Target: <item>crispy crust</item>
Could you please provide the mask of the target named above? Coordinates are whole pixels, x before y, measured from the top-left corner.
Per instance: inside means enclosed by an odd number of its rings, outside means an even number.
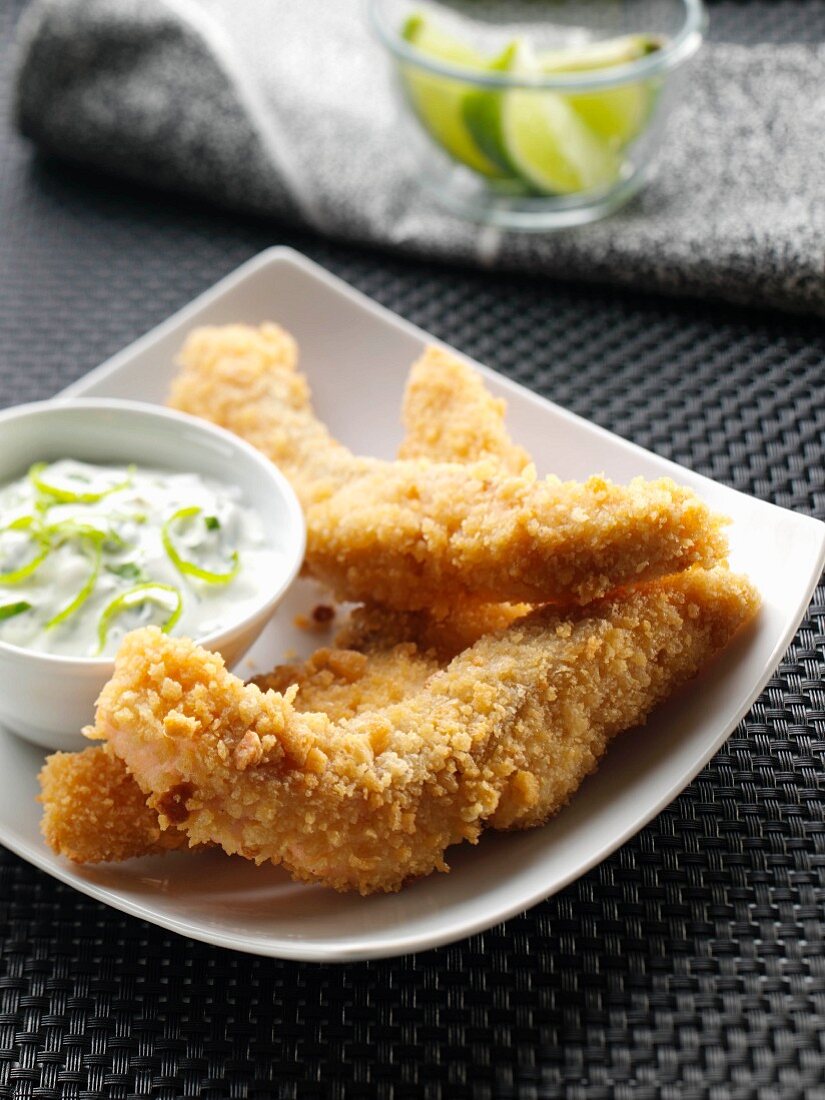
[[[296,709],[321,712],[336,721],[370,708],[390,705],[421,687],[428,676],[487,631],[502,628],[528,608],[473,604],[453,609],[446,622],[438,622],[425,612],[393,613],[377,607],[355,609],[332,648],[320,648],[305,662],[285,664],[253,680],[262,690],[282,691],[297,684]],[[92,747],[80,753],[60,753],[48,758],[41,773],[42,829],[50,848],[74,861],[92,863],[160,853],[186,845],[186,837],[173,826],[163,831],[159,826],[157,812],[146,805],[146,798],[122,762],[104,747]],[[504,409],[487,394],[478,378],[462,365],[452,378],[459,390],[452,397],[452,409],[443,411],[456,423],[460,418],[457,402],[474,400],[478,416],[490,418],[490,439],[495,435],[494,419],[500,421]],[[425,358],[413,370],[420,392],[434,384],[434,360]],[[452,429],[443,436],[440,446],[458,445],[460,434]],[[410,425],[427,411],[421,401],[409,413]]]
[[[617,486],[598,476],[583,483],[537,480],[532,467],[518,475],[502,475],[493,459],[469,464],[414,460],[391,462],[355,456],[331,437],[312,411],[307,381],[296,370],[295,341],[275,325],[196,329],[187,340],[181,355],[183,370],[172,388],[171,405],[234,430],[273,459],[291,481],[304,507],[308,530],[306,567],[341,599],[376,602],[400,610],[434,609],[466,600],[586,603],[620,585],[677,572],[695,563],[709,565],[725,557],[727,550],[722,524],[693,493],[667,479]]]
[[[108,741],[129,767],[165,825],[170,797],[177,798],[175,820],[194,843],[213,842],[254,861],[283,863],[296,878],[363,892],[397,889],[410,877],[446,869],[445,848],[463,840],[475,841],[485,823],[521,827],[540,823],[564,806],[617,732],[644,721],[651,709],[721,649],[756,610],[759,601],[750,584],[721,567],[710,571],[697,569],[668,580],[621,592],[584,610],[561,612],[546,607],[479,641],[405,700],[335,723],[322,714],[299,714],[293,705],[294,687],[282,695],[241,684],[214,654],[150,628],[129,634],[117,658],[115,675],[101,695],[94,735]]]
[[[358,650],[372,658],[401,642],[413,643],[419,655],[431,654],[440,665],[444,665],[484,635],[504,629],[531,609],[529,605],[482,603],[471,601],[452,606],[442,618],[425,611],[409,612],[394,612],[375,605],[362,605],[354,609],[335,639],[338,646]]]
[[[487,390],[480,375],[444,349],[432,346],[427,348],[411,369],[404,396],[402,416],[406,435],[398,453],[400,459],[425,459],[468,464],[483,459],[493,459],[499,471],[520,474],[533,462],[527,452],[511,440],[504,424],[506,402],[494,398]]]
[[[256,678],[252,681],[263,691],[271,690],[283,693],[293,686],[299,688],[294,703],[299,711],[323,713],[333,721],[349,718],[368,710],[398,702],[421,687],[439,667],[434,654],[420,651],[413,641],[399,644],[388,644],[367,654],[355,648],[323,648],[316,651],[306,662],[280,666],[270,673]]]
[[[148,807],[146,797],[122,761],[106,746],[93,746],[76,753],[58,753],[48,756],[40,773],[41,799],[44,809],[40,829],[52,850],[75,862],[90,863],[125,860],[139,856],[157,854],[185,846],[188,839],[169,822],[161,829],[157,811]],[[335,721],[354,716],[371,707],[386,706],[419,689],[438,666],[434,655],[420,652],[412,642],[384,646],[368,656],[353,649],[320,649],[305,662],[283,665],[253,680],[263,691],[298,688],[293,702],[297,711],[319,711]]]
[[[41,787],[40,801],[44,804],[41,831],[52,850],[76,862],[118,861],[149,854],[159,853],[185,845],[187,841],[185,835],[175,831],[164,831],[160,828],[157,812],[146,806],[146,798],[120,759],[106,747],[95,746],[76,753],[56,753],[48,757],[39,776]]]
[[[306,713],[309,726],[322,718],[336,724],[361,716],[366,721],[420,696],[437,670],[485,635],[506,629],[529,610],[526,605],[484,603],[459,591],[459,600],[439,601],[440,617],[423,610],[394,612],[374,605],[356,609],[336,639],[336,647],[319,649],[307,662],[283,666],[254,681],[262,689],[289,693],[295,714]],[[108,745],[50,757],[41,773],[44,835],[55,850],[80,862],[119,859],[169,850],[189,842],[178,826],[187,826],[196,786],[185,778],[148,797]],[[405,402],[405,419],[409,433],[405,453],[472,462],[478,453],[511,470],[523,470],[528,456],[510,441],[503,426],[503,404],[489,397],[477,375],[445,354],[431,349],[414,368]],[[519,828],[538,823],[566,800],[549,794],[538,783],[535,770],[518,768],[498,792],[498,805],[482,823],[496,828]],[[294,351],[286,334],[271,330],[269,355],[285,367],[287,403],[307,414],[309,397],[304,381],[294,371]],[[338,870],[331,877],[323,871],[320,878],[340,888],[393,889],[398,884]],[[546,703],[535,697],[524,703],[522,727],[544,728]],[[315,421],[321,433],[315,457],[327,463],[331,452],[346,454]],[[255,763],[257,748],[252,738],[237,747],[237,762]],[[313,878],[317,873],[287,854],[281,857],[298,877]],[[441,426],[434,432],[430,426],[435,417]],[[432,866],[445,867],[440,856]]]

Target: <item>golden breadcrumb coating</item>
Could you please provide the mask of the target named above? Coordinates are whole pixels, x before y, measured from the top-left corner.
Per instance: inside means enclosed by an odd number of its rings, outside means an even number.
[[[398,453],[400,459],[426,459],[449,462],[471,463],[480,459],[494,459],[499,470],[519,474],[533,462],[529,454],[509,438],[504,422],[506,402],[493,397],[487,390],[480,374],[445,350],[430,345],[412,367],[404,395],[402,417],[406,434]]]
[[[423,654],[432,654],[441,665],[446,664],[458,654],[472,645],[482,636],[505,628],[531,610],[527,604],[500,604],[466,601],[450,609],[444,618],[438,618],[426,611],[394,611],[375,605],[361,605],[353,609],[336,638],[336,645],[366,653],[372,661],[375,655],[392,648],[401,642],[414,643],[420,659]]]
[[[279,666],[273,672],[256,677],[251,681],[263,691],[283,692],[295,685],[298,689],[294,703],[296,710],[323,713],[334,722],[351,717],[365,710],[383,707],[399,701],[420,688],[439,666],[434,655],[421,652],[411,641],[375,649],[368,655],[353,648],[321,648],[303,663]]]
[[[465,645],[456,645],[455,625],[443,636],[425,613],[389,613],[373,607],[368,613],[357,608],[342,633],[350,639],[336,648],[320,648],[305,662],[282,665],[251,680],[262,690],[286,691],[292,685],[299,687],[294,703],[297,710],[322,712],[335,721],[400,701],[422,687],[426,679]],[[57,753],[47,758],[41,773],[42,831],[51,849],[77,862],[115,861],[161,852],[187,843],[185,835],[172,830],[160,831],[157,813],[146,806],[146,798],[122,762],[107,748],[95,746],[77,753]],[[480,628],[506,625],[514,615],[505,616],[496,624],[492,613],[478,624]],[[484,630],[472,631],[465,621],[463,639],[469,646]]]
[[[52,850],[76,862],[117,861],[166,851],[188,843],[186,836],[174,830],[163,831],[159,825],[157,812],[147,806],[145,796],[120,759],[106,746],[94,746],[79,752],[59,752],[47,757],[39,776],[44,811],[41,822],[41,831]]]
[[[646,483],[641,477],[622,487],[596,476],[583,483],[538,480],[532,467],[517,475],[502,473],[493,459],[470,464],[433,462],[424,459],[390,462],[353,455],[333,438],[312,411],[308,383],[297,371],[295,341],[279,327],[267,323],[259,328],[240,325],[198,329],[188,337],[180,358],[183,368],[172,389],[171,405],[231,429],[268,455],[288,476],[304,508],[308,526],[306,567],[340,598],[378,603],[401,610],[434,608],[472,598],[497,601],[586,602],[621,585],[679,571],[694,563],[711,564],[727,554],[721,523],[693,493],[665,478]]]
[[[167,637],[154,627],[135,631],[123,641],[113,677],[100,696],[94,736],[108,741],[135,777],[163,824],[179,826],[193,843],[214,842],[253,861],[283,863],[296,878],[363,892],[398,889],[408,878],[446,869],[445,849],[463,840],[476,841],[484,824],[523,826],[539,824],[561,808],[596,764],[613,734],[644,721],[651,709],[723,647],[756,610],[759,598],[747,581],[722,568],[698,570],[621,592],[580,610],[539,609],[497,634],[484,636],[405,700],[337,722],[320,713],[301,714],[294,708],[294,686],[282,695],[244,684],[226,670],[222,660],[185,639]]]
[[[122,860],[166,851],[188,844],[186,835],[173,829],[161,831],[157,812],[146,805],[146,797],[123,763],[107,746],[94,746],[76,753],[58,753],[48,756],[40,773],[41,801],[45,808],[40,827],[49,846],[57,853],[77,862],[91,863]],[[439,666],[434,655],[420,652],[412,642],[394,643],[387,634],[380,650],[372,647],[369,657],[353,649],[319,649],[305,662],[281,666],[252,680],[263,690],[284,691],[294,684],[298,689],[294,702],[296,710],[322,712],[335,722],[366,710],[389,705],[418,690]]]
[[[146,806],[146,798],[122,762],[105,746],[94,746],[77,753],[57,753],[48,757],[40,774],[41,790],[40,800],[45,807],[41,827],[51,849],[77,862],[116,861],[165,851],[188,843],[185,835],[172,830],[160,830],[157,812]],[[385,706],[418,689],[438,666],[434,657],[418,653],[414,644],[393,645],[368,657],[354,650],[320,649],[305,662],[281,666],[253,680],[264,689],[284,690],[293,684],[299,687],[294,703],[297,710],[321,711],[336,721],[356,714],[368,707]]]
[[[412,366],[404,394],[402,415],[406,435],[398,452],[399,458],[419,458],[468,464],[483,458],[495,460],[498,469],[521,474],[532,462],[530,455],[511,440],[504,424],[506,403],[490,395],[480,374],[443,349],[430,346]],[[414,613],[405,625],[402,619],[393,620],[391,613],[378,609],[376,626],[381,632],[393,627],[397,637],[415,640],[425,648],[434,648],[448,660],[473,643],[484,633],[500,629],[530,610],[527,604],[481,603],[464,599],[456,604],[437,608],[440,619],[428,613]],[[351,629],[358,619],[350,619]]]
[[[435,670],[486,633],[502,629],[529,610],[528,606],[465,602],[443,609],[441,621],[428,612],[394,612],[375,606],[356,609],[336,639],[336,649],[321,648],[306,662],[280,667],[254,681],[263,689],[283,690],[297,684],[296,711],[320,711],[334,722],[400,701],[419,690]],[[118,859],[164,851],[187,843],[187,836],[172,825],[161,831],[157,811],[146,806],[146,798],[122,761],[112,755],[108,745],[73,754],[56,754],[47,761],[41,776],[45,809],[42,829],[53,849],[81,862]],[[487,393],[479,376],[447,354],[433,350],[415,365],[405,399],[405,419],[412,451],[467,463],[480,453],[520,470],[529,460],[524,452],[510,442],[503,426],[503,405]],[[523,775],[503,798],[495,815],[486,823],[497,828],[522,827],[526,820],[508,811],[508,802],[519,801]],[[433,416],[444,422],[441,430],[431,430]]]
[[[428,676],[486,632],[501,629],[529,609],[526,605],[482,605],[471,603],[451,609],[449,617],[440,622],[425,612],[393,612],[377,607],[355,609],[336,640],[337,649],[320,648],[305,662],[285,664],[252,680],[263,690],[283,691],[297,683],[296,710],[323,712],[334,721],[400,700],[421,687]],[[58,753],[48,758],[41,774],[44,835],[51,849],[77,862],[115,861],[162,852],[188,843],[186,836],[173,828],[161,832],[156,812],[146,805],[146,798],[122,762],[105,747],[92,747],[77,753]],[[450,457],[446,447],[457,448],[456,461],[472,458],[462,448],[472,427],[470,420],[461,425],[460,401],[474,406],[486,452],[492,456],[497,439],[503,454],[526,455],[508,441],[502,425],[503,405],[487,394],[480,376],[448,357],[459,368],[449,374],[455,393],[446,393],[441,415],[450,417],[451,426],[440,439],[432,436],[432,446],[440,448],[440,457]],[[439,385],[433,370],[438,358],[425,356],[413,370],[415,385],[408,388],[408,396],[417,387],[420,394]],[[425,415],[428,405],[420,400],[407,412],[410,430],[416,432],[416,417]],[[334,617],[334,612],[323,616],[324,625]]]

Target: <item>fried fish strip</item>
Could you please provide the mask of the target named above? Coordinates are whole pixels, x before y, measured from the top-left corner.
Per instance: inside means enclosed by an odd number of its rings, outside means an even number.
[[[397,890],[408,878],[446,869],[445,849],[463,840],[475,842],[486,823],[534,826],[558,811],[595,767],[612,735],[644,721],[652,708],[724,647],[756,610],[758,598],[748,582],[720,567],[708,572],[700,569],[622,592],[579,610],[539,609],[497,635],[486,635],[406,700],[335,723],[322,713],[298,714],[293,705],[294,687],[282,695],[243,685],[215,655],[150,627],[128,635],[117,658],[115,673],[100,698],[94,735],[107,741],[128,766],[164,825],[175,824],[195,843],[213,842],[256,862],[282,863],[296,878],[365,893]]]
[[[339,647],[355,649],[369,655],[371,660],[378,654],[402,642],[414,644],[419,655],[432,654],[440,665],[444,665],[483,636],[503,629],[530,611],[530,606],[525,604],[501,604],[466,602],[450,609],[450,614],[443,618],[436,618],[426,611],[398,612],[374,605],[360,605],[353,610],[335,639]]]
[[[532,464],[530,454],[511,440],[504,422],[506,403],[490,395],[480,374],[443,349],[430,346],[412,366],[404,394],[402,416],[406,435],[398,451],[399,458],[419,458],[468,464],[483,458],[495,460],[499,469],[519,474]],[[483,603],[462,600],[448,608],[441,608],[438,619],[428,612],[395,613],[369,605],[356,609],[338,643],[348,645],[347,639],[367,635],[413,640],[423,649],[433,648],[445,663],[477,640],[482,634],[501,629],[530,610],[529,604]]]
[[[174,829],[163,830],[159,824],[157,812],[147,806],[146,797],[121,760],[106,746],[93,746],[79,752],[58,752],[47,757],[39,776],[41,791],[40,800],[44,807],[40,829],[50,849],[78,863],[117,861],[168,851],[188,844],[188,837]]]
[[[398,702],[421,688],[432,674],[486,632],[503,628],[529,609],[500,605],[458,608],[448,621],[439,624],[424,612],[392,613],[380,608],[355,608],[339,634],[334,648],[321,648],[304,662],[284,664],[250,681],[261,689],[282,692],[296,684],[295,710],[323,712],[334,722]],[[146,798],[122,761],[106,746],[93,746],[79,752],[51,754],[40,772],[42,812],[41,830],[49,846],[57,853],[82,864],[115,861],[164,852],[188,844],[186,836],[173,828],[160,830],[157,812],[146,805]]]
[[[391,462],[355,456],[334,440],[312,411],[308,384],[296,370],[295,342],[278,326],[229,326],[196,330],[189,336],[181,356],[183,370],[172,388],[171,405],[234,431],[273,459],[291,481],[304,508],[308,530],[306,567],[341,599],[376,602],[400,610],[432,608],[467,600],[585,603],[621,585],[677,572],[695,563],[711,564],[725,557],[727,546],[720,529],[722,522],[691,491],[663,478],[649,483],[639,478],[622,487],[595,476],[584,483],[537,480],[532,468],[519,475],[502,474],[492,459],[470,464],[429,462],[423,459]]]
[[[58,752],[47,757],[39,776],[41,788],[40,800],[44,807],[40,829],[52,850],[78,863],[118,861],[167,851],[188,845],[188,837],[174,828],[160,829],[157,811],[149,807],[145,796],[123,762],[106,746],[92,746],[80,752]],[[412,640],[397,643],[386,633],[379,643],[354,627],[350,631],[351,642],[362,648],[320,648],[305,662],[279,666],[271,672],[253,679],[261,690],[285,691],[294,685],[298,688],[294,701],[295,710],[324,713],[332,722],[352,717],[366,709],[387,706],[420,689],[439,666],[434,653],[421,651]]]
[[[448,462],[471,463],[480,459],[493,459],[500,471],[521,474],[532,462],[529,454],[511,440],[504,424],[505,401],[492,397],[478,373],[444,349],[432,346],[427,348],[411,369],[404,395],[402,417],[406,435],[397,454],[400,459],[427,459]]]
[[[439,667],[435,654],[420,650],[413,641],[397,643],[388,638],[380,647],[372,647],[370,652],[355,648],[325,648],[317,650],[308,660],[299,664],[280,666],[270,673],[254,678],[252,682],[263,691],[285,692],[295,684],[298,688],[294,706],[300,711],[323,713],[332,721],[340,721],[368,710],[393,704],[419,689]]]
[[[525,605],[466,604],[452,609],[449,618],[440,623],[425,612],[390,612],[380,607],[356,608],[336,640],[336,647],[319,649],[305,663],[285,664],[252,680],[263,690],[283,691],[297,683],[296,710],[325,712],[334,721],[398,701],[420,688],[431,674],[484,633],[502,628],[530,609]],[[186,835],[173,828],[160,830],[157,813],[146,805],[146,798],[122,761],[106,746],[92,746],[80,752],[51,754],[41,772],[42,831],[52,850],[76,862],[91,863],[121,860],[168,851],[188,844]],[[505,435],[502,422],[503,405],[487,394],[479,377],[459,363],[442,411],[452,425],[467,424],[459,430],[452,427],[432,442],[442,457],[449,457],[446,447],[457,447],[456,461],[469,457],[463,446],[473,428],[472,417],[478,417],[486,453],[492,456],[496,439],[502,453],[523,454]],[[434,369],[438,359],[424,355],[411,374],[420,397],[426,389],[439,385]],[[431,415],[429,401],[416,400],[408,410],[409,431],[417,433],[416,419]],[[468,402],[468,414],[462,416],[458,402]],[[426,445],[424,434],[415,445],[419,450]]]

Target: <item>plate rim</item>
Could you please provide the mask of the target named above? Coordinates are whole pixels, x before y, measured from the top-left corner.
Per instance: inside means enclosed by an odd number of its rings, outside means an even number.
[[[412,933],[393,940],[347,940],[337,943],[319,940],[253,942],[233,932],[216,932],[177,916],[159,915],[157,910],[109,888],[76,877],[72,867],[48,862],[49,856],[13,833],[0,838],[3,845],[48,875],[117,910],[189,938],[218,947],[266,957],[317,963],[349,963],[411,954],[439,947],[487,930],[549,898],[583,876],[628,841],[683,792],[739,725],[767,684],[803,620],[825,566],[825,524],[820,519],[758,499],[656,454],[570,411],[513,380],[476,361],[376,301],[292,247],[278,245],[263,250],[207,288],[180,309],[57,393],[53,400],[71,400],[87,393],[89,388],[116,374],[136,355],[144,351],[240,283],[273,264],[293,266],[356,305],[415,338],[445,348],[511,392],[543,408],[549,405],[557,415],[635,453],[654,456],[673,475],[723,489],[765,509],[775,509],[808,528],[819,546],[798,607],[778,637],[765,664],[766,671],[758,677],[733,714],[684,775],[670,785],[605,843],[554,881],[549,891],[540,888],[468,919],[465,915],[435,931]]]

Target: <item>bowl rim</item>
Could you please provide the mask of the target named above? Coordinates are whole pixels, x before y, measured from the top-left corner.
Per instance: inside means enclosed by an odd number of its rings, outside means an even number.
[[[282,579],[254,609],[242,618],[219,630],[194,638],[195,643],[208,649],[219,646],[223,639],[242,630],[268,609],[272,609],[297,577],[302,565],[306,546],[306,526],[303,511],[293,488],[281,470],[262,453],[238,436],[206,420],[160,405],[123,398],[58,398],[26,403],[0,411],[0,430],[12,420],[33,418],[65,410],[75,412],[99,410],[112,410],[167,422],[170,428],[183,424],[229,445],[258,467],[264,479],[268,478],[281,494],[287,508],[288,553]],[[74,666],[78,671],[114,669],[113,657],[86,657],[51,653],[28,649],[0,639],[0,658],[9,658],[18,662],[29,661],[65,671]],[[6,483],[0,470],[0,486]]]
[[[593,91],[646,79],[670,71],[693,56],[701,45],[708,20],[703,0],[678,0],[684,12],[684,19],[680,30],[658,50],[627,64],[572,74],[514,76],[510,73],[475,70],[430,57],[402,38],[398,30],[390,24],[386,16],[386,0],[368,0],[369,19],[378,38],[398,60],[433,74],[451,78],[463,83],[501,89],[545,90],[563,92]]]

